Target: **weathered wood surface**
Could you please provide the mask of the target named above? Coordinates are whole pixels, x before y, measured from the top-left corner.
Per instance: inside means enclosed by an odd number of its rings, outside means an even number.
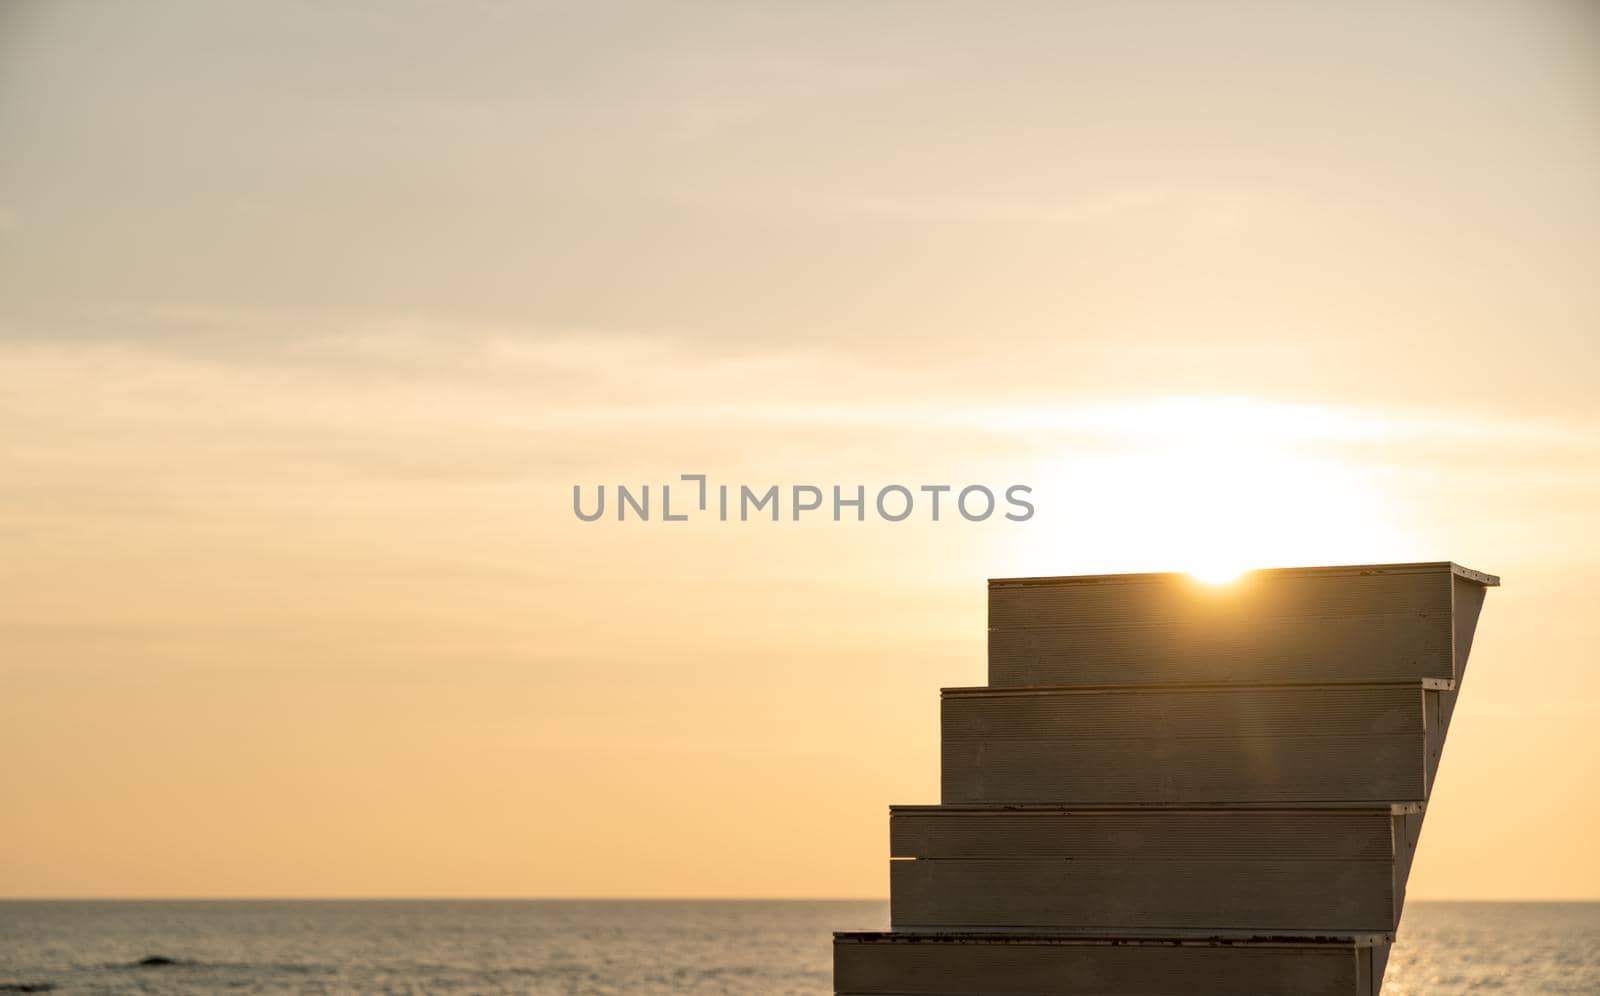
[[[1144,932],[1217,929],[1281,932],[1391,931],[1397,926],[1410,845],[1407,822],[1420,806],[1380,806],[1303,809],[1148,807],[1080,809],[1055,808],[897,807],[891,815],[891,855],[904,859],[891,864],[891,919],[896,930],[1019,929]]]
[[[1281,803],[1426,801],[1442,738],[1444,681],[1364,685],[1055,689],[945,689],[942,701],[942,802],[949,804]]]
[[[1228,585],[1212,586],[1181,574],[1144,574],[1065,578],[994,579],[989,582],[989,686],[1006,687],[1203,682],[1288,683],[1344,681],[1362,682],[1420,678],[1461,679],[1485,588],[1499,579],[1447,563],[1422,564],[1255,571]]]
[[[1406,817],[1422,813],[1420,804],[1382,804],[1306,807],[1260,806],[1108,806],[1077,808],[1058,806],[903,806],[891,807],[890,853],[892,857],[934,859],[1068,859],[1084,861],[1248,860],[1277,861],[1394,861],[1405,849]]]
[[[1392,861],[1198,861],[950,860],[903,860],[891,862],[891,924],[895,930],[1002,929],[1139,932],[1158,935],[1175,930],[1250,930],[1271,932],[1394,931],[1398,921],[1398,894]]]
[[[1372,938],[1153,941],[1051,937],[1007,937],[976,935],[836,934],[834,948],[835,991],[843,996],[1190,996],[1374,996],[1388,942]]]

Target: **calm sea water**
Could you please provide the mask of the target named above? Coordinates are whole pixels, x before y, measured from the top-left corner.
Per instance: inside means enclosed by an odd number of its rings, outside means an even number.
[[[884,928],[888,910],[882,902],[502,902],[418,901],[402,902],[0,902],[0,992],[39,991],[65,994],[367,993],[708,994],[822,994],[830,992],[830,931]],[[1455,996],[1459,994],[1600,994],[1600,904],[1440,904],[1410,903],[1384,989],[1386,996]],[[136,963],[153,955],[175,960],[173,965],[140,968]]]

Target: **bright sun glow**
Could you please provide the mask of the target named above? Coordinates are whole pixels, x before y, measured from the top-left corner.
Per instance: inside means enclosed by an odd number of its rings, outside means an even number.
[[[1224,585],[1238,579],[1247,568],[1230,565],[1220,562],[1191,568],[1186,572],[1198,580],[1211,585]]]
[[[1356,433],[1340,412],[1229,398],[1183,398],[1097,408],[1092,425],[1076,424],[1059,456],[1041,470],[1038,490],[1062,510],[1050,543],[1016,549],[1022,572],[1046,574],[1158,570],[1182,570],[1207,583],[1223,584],[1254,568],[1394,559],[1409,544],[1396,524],[1376,470],[1357,461],[1347,452],[1352,435],[1371,436],[1373,427],[1362,423]]]

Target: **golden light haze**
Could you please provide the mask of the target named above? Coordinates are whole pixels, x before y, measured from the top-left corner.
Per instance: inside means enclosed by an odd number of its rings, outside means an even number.
[[[986,577],[1176,569],[1219,578],[1252,566],[1452,559],[1505,577],[1489,595],[1409,894],[1414,898],[1600,898],[1600,682],[1592,657],[1600,536],[1600,17],[1589,3],[637,5],[74,5],[22,1],[0,11],[0,817],[0,896],[883,896],[886,804],[937,801],[937,688],[983,683]],[[1031,484],[1031,522],[579,522],[571,487],[661,485],[689,472],[736,485]]]

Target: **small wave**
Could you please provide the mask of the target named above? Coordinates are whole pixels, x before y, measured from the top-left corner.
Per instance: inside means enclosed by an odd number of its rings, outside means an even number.
[[[38,983],[0,983],[0,993],[41,993],[50,992],[56,989],[55,984],[46,982]]]
[[[198,964],[197,962],[160,955],[150,955],[132,963],[126,967],[139,968],[157,968],[191,966]]]

